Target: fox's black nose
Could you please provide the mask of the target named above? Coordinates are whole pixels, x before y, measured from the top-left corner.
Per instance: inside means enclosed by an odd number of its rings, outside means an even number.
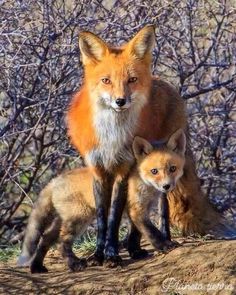
[[[171,185],[167,184],[163,186],[163,189],[167,190],[166,191],[171,187],[169,186]]]
[[[116,99],[116,104],[120,107],[124,106],[126,104],[126,100],[121,98],[117,98],[119,99]]]

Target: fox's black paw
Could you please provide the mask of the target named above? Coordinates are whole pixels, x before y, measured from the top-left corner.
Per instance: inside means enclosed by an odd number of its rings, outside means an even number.
[[[38,264],[36,263],[32,263],[30,266],[30,271],[32,274],[35,273],[47,273],[48,271],[48,269],[43,265]]]
[[[143,249],[140,249],[136,250],[131,252],[131,250],[129,253],[131,258],[135,260],[147,258],[145,257],[148,257],[149,254],[147,250]]]
[[[119,255],[116,255],[112,256],[106,256],[104,262],[104,266],[108,268],[115,268],[119,266],[122,266],[122,259]]]
[[[71,271],[75,272],[79,271],[83,271],[87,266],[87,262],[86,259],[82,259],[76,258],[78,259],[70,259],[68,262],[68,266]]]
[[[90,266],[102,266],[104,261],[104,255],[102,254],[97,254],[95,253],[93,254],[89,257],[87,259],[87,265]]]

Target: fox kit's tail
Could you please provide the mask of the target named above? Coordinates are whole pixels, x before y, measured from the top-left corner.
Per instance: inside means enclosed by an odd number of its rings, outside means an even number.
[[[54,218],[54,210],[52,202],[52,183],[49,183],[41,192],[38,200],[37,200],[29,218],[28,223],[26,230],[24,239],[21,253],[18,259],[17,264],[19,266],[29,266],[32,257],[36,249],[40,239],[45,230],[52,222]]]

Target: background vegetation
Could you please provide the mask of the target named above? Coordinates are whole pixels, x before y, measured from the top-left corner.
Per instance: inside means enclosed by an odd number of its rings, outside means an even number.
[[[212,202],[229,218],[236,218],[235,158],[236,138],[235,126],[236,76],[236,5],[234,0],[183,0],[138,0],[134,2],[129,0],[92,1],[34,0],[22,1],[2,0],[0,8],[0,183],[0,242],[2,246],[13,243],[21,238],[28,212],[41,188],[54,176],[64,170],[81,164],[81,160],[75,150],[70,146],[66,133],[65,114],[71,97],[81,84],[83,75],[78,46],[78,35],[81,30],[89,30],[98,34],[110,43],[121,44],[127,40],[146,24],[151,23],[156,24],[156,46],[154,52],[153,73],[173,83],[186,101],[189,115],[190,132],[199,175],[206,193]]]

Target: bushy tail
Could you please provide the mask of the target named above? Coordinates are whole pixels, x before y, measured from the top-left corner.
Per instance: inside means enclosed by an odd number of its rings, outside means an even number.
[[[201,190],[200,183],[194,168],[194,163],[191,157],[187,157],[186,162],[185,173],[179,182],[175,190],[168,194],[171,222],[183,231],[181,232],[185,235],[193,234],[210,235],[217,239],[236,239],[236,228],[219,213],[215,210]]]
[[[41,191],[39,198],[36,202],[29,218],[28,223],[26,230],[24,239],[21,253],[18,259],[17,264],[19,266],[29,266],[30,261],[38,245],[41,236],[44,232],[47,227],[52,223],[54,216],[54,208],[52,202],[52,193],[51,182]]]

